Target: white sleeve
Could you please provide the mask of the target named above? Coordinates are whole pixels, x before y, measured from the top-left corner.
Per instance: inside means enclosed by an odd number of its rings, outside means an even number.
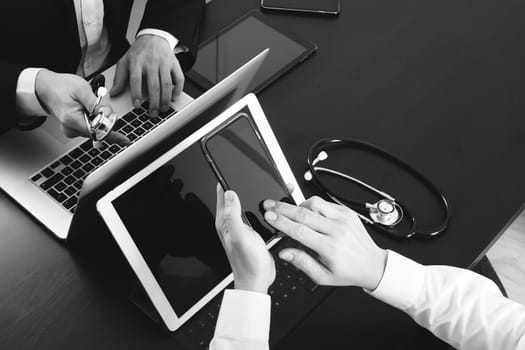
[[[389,250],[386,268],[381,282],[371,295],[407,313],[420,325],[457,349],[471,349],[475,350],[490,349],[525,349],[525,307],[504,297],[494,282],[469,270],[446,266],[424,266]]]
[[[37,75],[43,68],[25,68],[20,74],[17,81],[16,92],[16,103],[18,111],[25,116],[44,116],[48,114],[42,107],[36,95],[35,88],[35,83]]]
[[[143,29],[137,33],[136,37],[138,38],[139,36],[148,34],[151,35],[156,35],[165,39],[168,43],[174,52],[176,54],[185,52],[189,51],[187,47],[179,43],[179,40],[173,36],[173,35],[168,32],[162,30],[147,28]]]
[[[178,43],[178,39],[176,38],[171,34],[167,32],[162,30],[156,29],[146,28],[148,29],[143,29],[137,33],[136,37],[138,38],[139,36],[148,34],[151,35],[155,35],[163,38],[167,41],[173,51]]]
[[[214,337],[210,344],[209,350],[269,350],[269,345],[270,314],[271,306],[271,300],[269,295],[260,293],[240,290],[226,290],[224,294],[216,326]]]

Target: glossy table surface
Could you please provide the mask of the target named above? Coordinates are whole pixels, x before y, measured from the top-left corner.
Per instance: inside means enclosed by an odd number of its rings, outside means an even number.
[[[483,252],[525,200],[525,98],[525,28],[522,24],[525,3],[511,0],[496,3],[488,0],[448,0],[436,2],[372,0],[343,1],[342,13],[337,17],[267,14],[268,20],[280,27],[287,28],[317,44],[318,52],[261,92],[258,96],[297,178],[302,178],[308,147],[319,138],[331,136],[355,137],[376,144],[395,153],[431,178],[448,197],[453,215],[449,230],[435,239],[398,241],[377,233],[371,235],[383,247],[390,248],[426,264],[447,264],[468,268]],[[178,345],[141,313],[128,300],[125,281],[133,281],[133,275],[121,256],[98,260],[96,251],[75,252],[57,240],[3,192],[0,196],[0,349],[138,349],[142,348],[173,349]],[[349,348],[423,348],[439,347],[404,314],[372,298],[357,288],[342,288],[337,290],[278,345],[279,349]],[[347,158],[341,154],[334,164],[349,172],[362,174],[398,197],[409,196],[414,205],[413,212],[425,222],[439,220],[436,204],[424,196],[413,195],[412,184],[390,170],[357,155]],[[258,0],[215,0],[209,4],[202,31],[202,40],[258,5]],[[307,195],[316,193],[315,188],[302,184]]]

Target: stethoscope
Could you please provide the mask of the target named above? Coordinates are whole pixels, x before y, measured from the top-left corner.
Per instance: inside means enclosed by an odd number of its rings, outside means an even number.
[[[398,238],[408,238],[414,236],[420,236],[427,237],[434,236],[444,231],[448,226],[451,216],[451,210],[445,197],[430,180],[398,157],[374,145],[357,139],[341,138],[326,138],[318,141],[310,147],[307,158],[308,169],[304,175],[305,181],[312,181],[332,200],[351,209],[367,224],[372,225],[383,232]],[[347,147],[359,148],[378,155],[397,164],[417,178],[439,199],[445,218],[437,227],[425,230],[418,228],[415,217],[411,214],[407,206],[389,194],[376,188],[357,178],[330,168],[317,165],[328,158],[328,149]],[[344,197],[334,192],[323,184],[319,176],[323,174],[341,178],[354,183],[382,198],[374,203],[361,203]],[[405,217],[408,223],[408,228],[400,232],[398,227]]]
[[[84,111],[84,119],[89,136],[94,143],[95,147],[110,134],[115,125],[118,118],[116,113],[114,113],[111,107],[102,104],[102,100],[107,93],[107,89],[105,87],[105,79],[102,74],[98,74],[91,80],[90,84],[93,91],[97,98],[93,107],[89,110]]]

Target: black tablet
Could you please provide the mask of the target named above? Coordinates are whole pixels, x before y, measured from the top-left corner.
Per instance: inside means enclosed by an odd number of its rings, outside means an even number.
[[[249,87],[248,91],[258,92],[294,66],[309,57],[317,48],[315,44],[289,32],[284,31],[269,24],[262,14],[258,11],[252,11],[247,14],[201,44],[195,64],[187,74],[188,78],[200,87],[207,90],[227,76],[251,58],[266,48],[270,48],[270,53]]]

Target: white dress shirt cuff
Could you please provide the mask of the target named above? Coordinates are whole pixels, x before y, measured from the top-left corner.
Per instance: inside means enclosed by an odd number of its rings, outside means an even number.
[[[36,77],[43,68],[25,68],[20,74],[17,81],[16,94],[16,104],[19,112],[25,116],[43,116],[48,115],[42,107],[36,95],[35,88]]]
[[[227,289],[224,293],[215,331],[215,338],[228,338],[247,339],[263,341],[267,342],[269,338],[271,305],[271,300],[269,295],[256,292],[241,290]]]
[[[425,275],[425,266],[422,265],[395,252],[389,250],[385,270],[382,278],[377,288],[373,291],[366,291],[376,298],[384,302],[404,311],[408,309],[415,304],[423,287]]]
[[[140,37],[139,36],[148,34],[151,35],[155,35],[163,38],[167,41],[173,51],[176,47],[179,41],[179,40],[169,33],[165,31],[157,29],[153,29],[147,28],[148,29],[143,29],[141,30],[137,33],[136,38]]]

